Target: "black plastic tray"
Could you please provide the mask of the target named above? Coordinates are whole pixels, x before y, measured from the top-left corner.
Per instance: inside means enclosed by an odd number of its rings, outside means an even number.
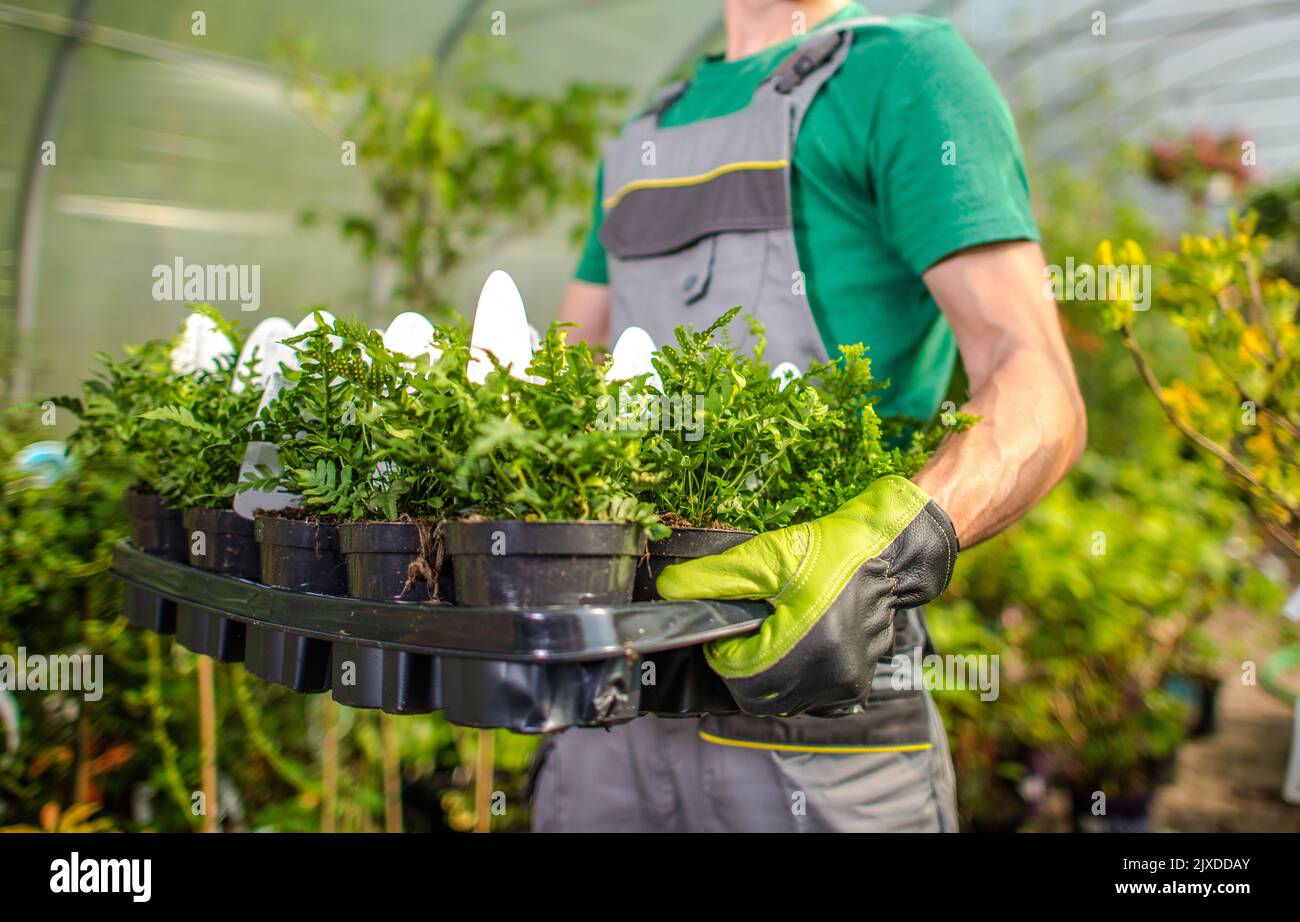
[[[755,630],[769,610],[760,602],[662,601],[603,607],[505,609],[372,601],[283,590],[206,571],[142,552],[126,540],[117,544],[111,572],[125,583],[128,621],[149,628],[155,622],[131,610],[132,600],[153,594],[169,602],[192,606],[246,624],[257,624],[283,631],[288,639],[305,638],[330,642],[329,682],[302,683],[303,670],[319,666],[301,662],[297,651],[313,645],[287,642],[258,665],[257,673],[295,690],[329,690],[338,703],[407,715],[442,710],[449,721],[465,726],[503,727],[522,732],[547,732],[571,726],[603,726],[626,721],[642,713],[686,714],[725,713],[737,710],[727,694],[720,695],[701,657],[688,651],[705,642]],[[690,662],[692,669],[646,669],[646,661]],[[644,695],[643,676],[654,674],[657,684]],[[659,684],[667,679],[679,687],[674,693]],[[696,686],[712,690],[696,696]]]

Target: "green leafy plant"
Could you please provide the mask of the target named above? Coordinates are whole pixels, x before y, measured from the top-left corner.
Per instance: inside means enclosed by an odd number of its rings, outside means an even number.
[[[174,432],[152,425],[143,418],[144,414],[175,401],[176,379],[171,370],[170,343],[165,340],[153,340],[137,346],[126,345],[123,360],[116,360],[106,353],[96,353],[94,358],[101,368],[97,375],[83,384],[80,395],[54,398],[55,404],[74,413],[79,419],[79,426],[69,438],[69,449],[81,462],[105,468],[123,468],[129,471],[137,487],[159,493],[162,482],[155,459],[170,450]]]
[[[434,344],[441,354],[434,362],[425,357],[405,366],[412,370],[400,392],[382,398],[376,406],[376,417],[380,424],[372,430],[377,460],[387,468],[391,477],[403,482],[401,511],[417,519],[433,520],[449,516],[473,492],[464,479],[462,464],[477,435],[476,424],[503,412],[504,391],[509,382],[494,378],[486,390],[470,381],[468,373],[471,357],[468,327],[462,323],[441,325],[435,332]]]
[[[1271,244],[1266,255],[1268,264],[1265,271],[1287,279],[1293,285],[1300,286],[1300,179],[1292,178],[1255,189],[1249,199],[1249,208],[1258,215],[1258,232],[1269,238]]]
[[[524,378],[515,377],[497,363],[483,384],[461,394],[460,406],[468,415],[465,432],[472,435],[456,470],[454,489],[459,500],[485,516],[542,521],[608,521],[641,523],[656,535],[665,534],[652,507],[638,496],[638,488],[651,476],[642,455],[641,432],[607,424],[610,404],[617,399],[619,384],[605,381],[604,366],[597,363],[587,343],[569,344],[564,324],[553,324],[545,335]]]
[[[830,511],[880,475],[916,472],[947,429],[931,429],[903,438],[903,420],[879,420],[874,411],[876,384],[863,348],[845,348],[839,361],[822,364],[782,388],[761,357],[736,351],[719,331],[736,315],[734,310],[701,333],[680,329],[677,346],[661,349],[654,362],[666,392],[684,399],[682,425],[646,425],[644,416],[665,397],[643,377],[627,382],[606,382],[607,366],[598,362],[586,344],[569,344],[562,325],[550,328],[525,375],[516,376],[495,364],[482,382],[471,381],[469,335],[463,324],[447,324],[436,333],[437,360],[392,355],[378,334],[352,321],[324,325],[289,342],[299,355],[299,369],[285,374],[289,387],[263,414],[264,437],[279,447],[281,473],[262,472],[249,485],[298,493],[310,514],[351,521],[372,518],[437,519],[466,507],[481,515],[551,521],[639,521],[661,535],[656,512],[671,513],[677,522],[725,522],[734,527],[774,527]],[[947,421],[957,429],[971,422],[963,417]]]
[[[1230,558],[1221,551],[1239,516],[1235,502],[1212,488],[1213,473],[1204,467],[1185,470],[1174,438],[1149,441],[1145,465],[1120,464],[1087,454],[1077,470],[1009,532],[965,553],[950,590],[931,613],[936,645],[946,653],[1000,656],[1000,698],[982,703],[969,692],[948,690],[939,694],[949,712],[979,710],[974,719],[1001,743],[996,753],[1038,753],[1038,770],[1072,789],[1127,796],[1149,792],[1156,781],[1156,764],[1170,756],[1185,734],[1183,706],[1164,688],[1169,678],[1200,657],[1203,622],[1232,597],[1264,609],[1281,601],[1279,589],[1242,559]],[[1014,774],[1005,763],[997,771]]]
[[[218,358],[216,369],[191,375],[179,376],[174,380],[169,403],[141,413],[139,417],[160,431],[155,438],[157,454],[153,458],[157,491],[181,507],[226,507],[236,491],[240,468],[256,417],[260,395],[251,385],[251,375],[235,367],[236,355]],[[233,387],[237,376],[241,379],[242,389]]]
[[[1145,383],[1174,427],[1195,447],[1220,465],[1239,495],[1263,525],[1294,554],[1300,555],[1300,414],[1300,292],[1285,279],[1268,277],[1263,271],[1267,240],[1255,234],[1255,216],[1233,219],[1230,234],[1184,238],[1176,251],[1165,254],[1161,263],[1164,277],[1157,291],[1156,302],[1185,337],[1190,350],[1179,375],[1165,385],[1137,337],[1135,311],[1124,293],[1110,305],[1109,320],[1120,334]],[[1146,259],[1131,241],[1122,248],[1117,261],[1138,264]],[[1113,265],[1112,246],[1107,241],[1099,248],[1098,264]]]
[[[812,365],[804,376],[783,382],[773,377],[764,356],[763,330],[754,324],[756,344],[751,354],[733,349],[724,329],[741,309],[735,307],[701,332],[679,327],[676,345],[662,346],[653,362],[666,397],[697,415],[692,421],[659,412],[659,425],[647,432],[644,454],[654,475],[642,490],[646,500],[675,524],[768,530],[829,513],[879,477],[893,473],[916,473],[948,429],[934,428],[904,437],[905,420],[880,418],[873,409],[883,385],[874,378],[863,346],[842,347],[837,360]],[[631,405],[632,415],[644,415],[644,408],[662,405],[661,396],[642,385]],[[964,428],[974,420],[953,413],[949,429]],[[890,442],[907,444],[906,448],[890,447]]]
[[[645,453],[656,476],[644,484],[643,496],[675,525],[718,526],[759,530],[785,513],[761,488],[784,466],[788,469],[787,452],[807,426],[807,419],[825,408],[799,399],[808,393],[800,388],[782,390],[763,358],[762,340],[751,355],[733,349],[724,329],[740,310],[733,308],[701,332],[679,326],[675,345],[661,345],[653,360],[666,402],[643,381],[623,389],[633,395],[632,416],[643,417],[646,409],[659,408],[658,420],[649,417]],[[673,401],[680,407],[674,419]]]
[[[3,476],[0,504],[0,566],[0,611],[15,617],[47,607],[54,611],[78,608],[85,581],[107,569],[112,542],[120,536],[121,494],[130,476],[120,468],[101,462],[93,465],[79,457],[62,477],[49,486],[40,487],[14,465],[14,457],[25,443],[39,439],[41,430],[16,409],[0,414],[0,472]],[[0,618],[0,641],[13,638],[6,618]]]
[[[266,490],[280,489],[302,495],[301,506],[316,517],[348,522],[398,519],[404,498],[416,480],[395,476],[391,467],[383,463],[378,438],[393,419],[409,412],[411,376],[401,358],[385,349],[380,334],[355,321],[337,319],[329,323],[317,312],[317,327],[285,341],[297,354],[298,368],[284,370],[285,388],[263,411],[259,419],[260,437],[277,447],[280,467],[278,473],[263,468],[241,486]]]
[[[250,374],[236,369],[236,355],[241,339],[241,331],[208,305],[196,305],[194,311],[210,318],[235,348],[230,355],[217,357],[215,369],[183,375],[173,372],[172,352],[180,340],[153,340],[138,346],[127,345],[122,361],[101,352],[95,356],[103,370],[83,384],[80,396],[54,398],[53,403],[78,415],[80,424],[69,439],[69,452],[81,462],[125,469],[135,475],[135,488],[157,493],[184,506],[221,506],[234,495],[239,467],[260,396],[250,386]],[[236,374],[242,375],[242,391],[234,387]]]
[[[892,474],[910,477],[919,471],[949,433],[963,431],[978,422],[978,417],[955,411],[944,411],[929,425],[900,416],[880,417],[873,409],[887,383],[874,380],[866,348],[861,344],[840,347],[838,359],[811,366],[804,378],[791,383],[795,391],[815,395],[816,402],[826,407],[826,413],[809,413],[809,426],[790,454],[789,471],[773,486],[773,495],[782,499],[782,507],[800,518],[813,518],[830,513],[878,478]],[[802,398],[812,403],[811,395]]]
[[[288,389],[263,414],[264,435],[279,449],[281,473],[262,472],[249,484],[260,489],[281,488],[302,495],[302,506],[313,515],[347,521],[381,518],[437,519],[466,506],[483,515],[538,520],[593,520],[655,523],[654,511],[635,497],[634,484],[642,476],[639,433],[600,427],[600,402],[612,392],[587,345],[568,345],[562,327],[550,329],[524,380],[495,364],[482,384],[470,382],[468,334],[463,325],[449,325],[436,335],[441,358],[416,360],[388,352],[379,335],[354,322],[335,321],[287,342],[298,351],[300,369],[286,373]]]
[[[337,217],[344,238],[355,241],[365,259],[396,269],[389,300],[435,314],[448,312],[447,281],[469,251],[486,240],[529,231],[562,208],[584,205],[590,200],[590,178],[599,150],[599,142],[626,94],[621,90],[583,83],[568,84],[556,97],[504,88],[484,79],[472,50],[455,69],[440,69],[431,58],[418,60],[402,73],[361,71],[319,79],[308,71],[310,55],[304,44],[289,48],[297,69],[296,87],[309,102],[309,111],[329,129],[355,146],[355,164],[368,176],[374,207]],[[311,212],[303,217],[310,223],[318,217]]]

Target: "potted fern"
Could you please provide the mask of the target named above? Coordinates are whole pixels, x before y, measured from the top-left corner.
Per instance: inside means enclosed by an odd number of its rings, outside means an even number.
[[[277,447],[279,471],[261,470],[245,486],[285,491],[298,496],[297,509],[257,515],[264,542],[276,548],[271,557],[288,559],[289,549],[310,540],[312,548],[338,550],[346,562],[346,584],[354,596],[385,601],[439,601],[439,586],[420,550],[429,543],[422,515],[439,506],[444,492],[440,479],[429,472],[394,464],[393,433],[409,432],[409,421],[420,418],[413,385],[419,378],[409,357],[394,354],[385,347],[380,334],[355,322],[336,319],[285,341],[297,354],[297,368],[286,371],[286,390],[264,410],[260,421],[262,437]],[[327,561],[315,568],[321,592],[344,588],[334,562]]]
[[[452,472],[452,498],[469,512],[446,523],[447,548],[454,570],[459,602],[466,605],[527,606],[628,603],[644,529],[657,536],[667,533],[650,506],[636,494],[647,475],[641,453],[641,432],[602,425],[602,410],[617,392],[585,343],[569,345],[563,325],[553,325],[544,337],[525,376],[517,377],[497,364],[480,386],[447,374],[438,379],[465,414],[457,427],[464,453]]]
[[[79,396],[58,398],[53,402],[79,417],[79,427],[68,437],[69,451],[83,463],[91,463],[102,469],[124,469],[131,480],[123,498],[134,544],[144,552],[179,561],[188,560],[188,547],[180,511],[160,490],[159,471],[152,461],[174,435],[143,422],[140,415],[171,401],[175,381],[169,358],[170,344],[164,340],[153,340],[137,346],[126,346],[124,359],[116,360],[103,352],[94,355],[102,370],[83,384]],[[124,613],[133,625],[166,634],[175,630],[176,605],[147,590],[128,585],[124,598]]]
[[[455,598],[449,568],[441,567],[438,523],[447,497],[445,465],[424,464],[458,417],[454,408],[423,384],[431,372],[429,354],[415,358],[389,351],[380,334],[356,322],[326,318],[318,312],[315,327],[285,341],[297,357],[285,374],[286,389],[262,411],[260,437],[277,447],[278,469],[260,468],[242,487],[295,494],[297,508],[256,514],[266,581],[301,591],[345,594],[377,601],[440,603]],[[333,690],[334,699],[351,706],[393,708],[406,713],[439,707],[436,659],[357,645],[284,636],[250,640],[248,668],[268,680],[306,691]]]
[[[141,413],[139,419],[154,440],[151,462],[159,495],[181,510],[190,565],[203,569],[251,580],[259,578],[260,566],[251,523],[230,509],[251,427],[255,419],[260,395],[251,386],[251,371],[239,365],[234,351],[216,355],[202,370],[174,375],[167,403]],[[182,604],[178,609],[176,640],[191,650],[221,661],[241,661],[244,653],[244,626],[196,606]],[[215,312],[205,312],[237,350],[241,337],[237,328],[221,319]]]
[[[654,475],[642,481],[640,494],[672,532],[650,543],[638,566],[634,598],[640,601],[659,599],[654,583],[664,567],[684,560],[719,553],[750,538],[761,528],[761,514],[754,507],[759,472],[781,456],[796,425],[785,418],[786,397],[762,360],[762,342],[753,356],[736,352],[728,342],[724,329],[741,308],[733,308],[700,333],[679,326],[676,346],[663,346],[656,352],[652,363],[662,387],[662,395],[638,378],[622,388],[631,419],[621,425],[646,425],[643,452]]]
[[[890,474],[913,475],[923,465],[947,431],[964,428],[973,420],[959,413],[946,426],[918,427],[907,437],[908,420],[878,417],[874,406],[884,386],[874,379],[864,345],[842,346],[837,360],[812,365],[803,376],[775,377],[764,357],[765,337],[756,322],[753,354],[738,353],[726,339],[725,328],[741,308],[733,308],[702,332],[678,328],[676,346],[661,346],[652,362],[665,394],[691,408],[695,416],[683,425],[660,425],[648,433],[643,453],[655,476],[644,481],[643,497],[673,529],[670,537],[651,543],[638,575],[638,599],[655,599],[654,581],[665,566],[690,558],[719,553],[759,533],[829,514],[878,478]],[[653,405],[660,395],[642,394]]]

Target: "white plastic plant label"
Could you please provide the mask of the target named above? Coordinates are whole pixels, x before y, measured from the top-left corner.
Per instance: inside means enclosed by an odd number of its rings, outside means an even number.
[[[280,317],[270,317],[258,324],[250,334],[238,358],[231,387],[237,394],[245,388],[244,372],[251,374],[251,384],[255,390],[263,390],[268,379],[278,368],[281,358],[280,351],[289,349],[281,345],[281,341],[291,335],[294,328],[288,320]]]
[[[170,354],[172,369],[176,374],[183,375],[215,371],[218,367],[218,360],[223,357],[232,357],[235,351],[234,344],[218,327],[215,321],[205,314],[194,312],[186,318],[182,330]]]
[[[470,380],[481,385],[493,368],[488,352],[516,378],[524,379],[533,354],[527,317],[522,297],[511,277],[503,270],[494,270],[488,277],[481,291],[475,312],[471,336],[471,358],[467,372]]]
[[[662,382],[653,366],[653,356],[657,348],[649,333],[640,327],[632,326],[623,331],[618,338],[611,352],[612,361],[606,373],[606,381],[621,381],[628,380],[643,374],[649,374],[648,384],[661,393],[663,389]]]
[[[265,382],[259,408],[259,414],[276,398],[287,385],[282,371],[286,368],[298,369],[299,365],[297,354],[292,348],[283,344],[284,340],[318,328],[317,313],[324,324],[331,327],[336,317],[327,311],[319,311],[307,315],[285,335],[274,341],[274,356],[263,366],[266,370]],[[281,491],[250,490],[236,493],[232,505],[235,512],[245,519],[253,519],[257,510],[276,511],[288,508],[296,508],[300,500],[299,495]],[[239,475],[239,483],[251,478],[259,466],[277,474],[280,469],[277,449],[267,441],[251,441],[247,444]]]
[[[772,370],[771,375],[772,378],[781,380],[780,390],[784,390],[793,380],[802,376],[800,369],[791,362],[786,361],[779,364]]]
[[[423,355],[428,355],[435,363],[442,353],[434,341],[436,333],[433,324],[419,312],[407,311],[397,315],[383,333],[383,344],[390,352],[415,359]]]

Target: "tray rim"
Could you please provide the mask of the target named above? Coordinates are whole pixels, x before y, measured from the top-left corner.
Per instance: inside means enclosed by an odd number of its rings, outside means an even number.
[[[109,573],[124,582],[180,603],[202,608],[233,620],[315,639],[429,655],[534,663],[588,662],[625,656],[638,657],[755,631],[770,611],[766,602],[698,600],[641,602],[618,606],[483,608],[376,601],[292,591],[205,570],[143,552],[127,538],[116,543]]]

